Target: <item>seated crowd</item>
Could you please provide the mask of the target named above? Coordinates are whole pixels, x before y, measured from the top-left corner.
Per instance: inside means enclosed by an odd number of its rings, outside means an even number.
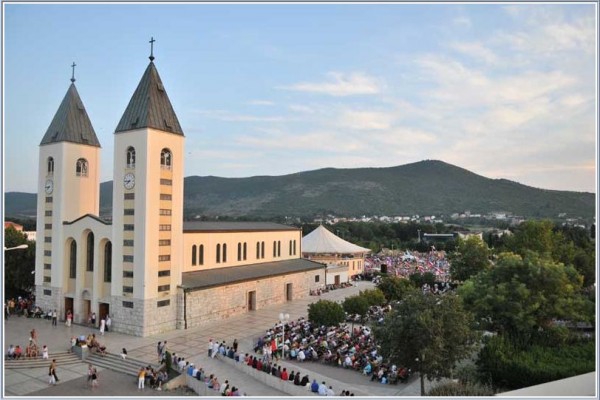
[[[296,321],[292,321],[284,325],[281,321],[260,338],[254,350],[262,354],[268,363],[274,355],[281,356],[283,351],[285,358],[302,362],[311,361],[316,361],[335,366],[356,370],[382,383],[407,382],[409,370],[405,368],[398,369],[395,365],[387,365],[378,351],[378,347],[375,342],[368,327],[364,326],[356,326],[352,332],[349,326],[345,324],[335,327],[315,326],[303,317]]]

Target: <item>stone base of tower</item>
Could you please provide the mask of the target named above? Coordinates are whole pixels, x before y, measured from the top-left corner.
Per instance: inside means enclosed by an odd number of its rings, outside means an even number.
[[[56,308],[59,319],[65,319],[66,310],[64,310],[64,300],[63,295],[62,288],[56,287],[50,287],[41,285],[37,285],[35,289],[35,304],[41,308],[45,313]]]
[[[112,321],[112,331],[137,336],[145,337],[168,332],[177,328],[177,294],[147,300],[135,299],[127,297],[111,297],[110,314]]]

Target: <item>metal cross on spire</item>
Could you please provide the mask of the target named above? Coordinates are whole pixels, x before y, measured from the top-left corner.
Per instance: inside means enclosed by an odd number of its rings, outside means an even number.
[[[72,66],[71,64],[72,70],[72,78],[70,79],[72,83],[74,83],[76,79],[74,77],[74,73],[76,64],[73,62]]]
[[[150,38],[152,39],[148,42],[151,44],[151,54],[149,58],[152,62],[154,60],[153,51],[153,44],[155,41],[153,37]]]

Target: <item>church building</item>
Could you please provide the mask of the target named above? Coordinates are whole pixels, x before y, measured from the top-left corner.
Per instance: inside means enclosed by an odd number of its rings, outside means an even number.
[[[114,331],[140,336],[148,336],[176,329],[184,329],[215,320],[308,296],[311,289],[322,287],[325,280],[325,265],[302,258],[302,234],[299,228],[267,222],[187,222],[183,220],[185,135],[162,82],[151,54],[149,63],[114,132],[114,146],[112,221],[99,218],[100,188],[100,143],[76,88],[74,74],[66,94],[40,143],[39,152],[36,265],[35,269],[36,303],[44,309],[57,309],[62,319],[70,309],[76,323],[86,323],[89,313],[96,312],[98,319],[110,314]]]

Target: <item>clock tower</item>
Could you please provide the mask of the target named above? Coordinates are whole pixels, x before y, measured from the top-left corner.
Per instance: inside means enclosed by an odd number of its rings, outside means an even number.
[[[39,150],[37,218],[37,236],[35,278],[37,304],[43,309],[63,309],[64,295],[68,290],[69,276],[68,262],[64,251],[65,241],[73,241],[81,246],[81,238],[65,238],[63,222],[72,221],[86,214],[99,215],[100,145],[85,108],[76,89],[73,64],[73,73],[70,85],[40,144]]]
[[[113,247],[113,270],[111,314],[124,332],[145,336],[170,330],[175,325],[177,305],[177,288],[180,284],[183,259],[183,207],[184,135],[151,55],[149,63],[115,131],[113,195],[113,241],[119,245]]]

